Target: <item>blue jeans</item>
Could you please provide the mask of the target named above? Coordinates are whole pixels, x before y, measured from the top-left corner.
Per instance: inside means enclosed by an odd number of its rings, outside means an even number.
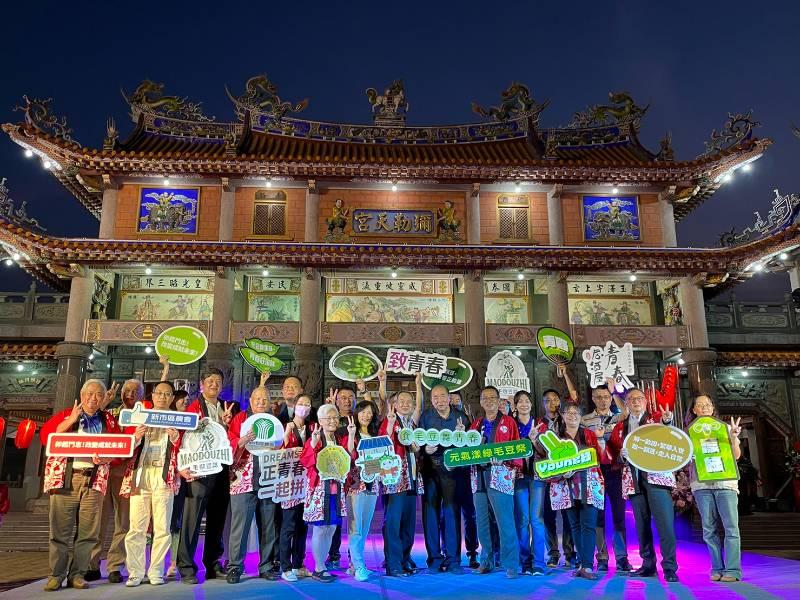
[[[489,476],[488,470],[478,474],[485,480],[485,491],[474,493],[479,540],[481,547],[481,565],[494,565],[493,557],[489,509],[490,505],[496,519],[499,531],[500,541],[501,562],[504,569],[517,571],[519,567],[519,550],[514,515],[514,496],[488,487]]]
[[[698,489],[693,493],[701,516],[703,531],[703,538],[708,548],[711,560],[711,573],[730,576],[738,579],[742,578],[740,535],[738,521],[738,495],[736,491],[728,489]],[[721,541],[717,530],[720,522],[725,533]]]
[[[674,528],[674,507],[670,490],[649,483],[646,479],[646,473],[639,472],[639,485],[640,493],[632,494],[629,498],[633,510],[639,545],[639,553],[642,560],[641,568],[656,571],[656,556],[651,522],[654,520],[658,533],[662,559],[661,565],[665,573],[676,573],[678,566],[676,556],[676,540]]]
[[[569,520],[573,539],[575,543],[578,557],[578,561],[583,569],[594,569],[594,556],[596,536],[597,511],[596,507],[586,502],[575,500],[572,507],[565,510]]]
[[[520,562],[524,572],[532,567],[545,568],[545,528],[543,518],[543,501],[546,484],[542,481],[528,477],[516,480],[514,497],[515,505],[515,517],[519,542]],[[531,528],[533,532],[533,544],[531,544]]]

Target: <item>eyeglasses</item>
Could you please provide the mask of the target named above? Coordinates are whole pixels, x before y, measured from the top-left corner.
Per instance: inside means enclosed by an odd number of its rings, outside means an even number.
[[[338,422],[339,421],[339,417],[337,416],[330,416],[326,417],[320,417],[319,420],[337,421]]]
[[[174,395],[172,392],[166,391],[168,392],[153,392],[153,396],[164,397],[170,397]]]

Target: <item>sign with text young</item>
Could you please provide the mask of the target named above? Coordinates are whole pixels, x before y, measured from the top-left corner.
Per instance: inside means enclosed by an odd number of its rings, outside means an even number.
[[[493,386],[498,389],[501,398],[513,397],[518,391],[522,390],[527,392],[531,392],[530,380],[524,365],[520,359],[510,350],[504,350],[494,355],[490,360],[487,366],[485,381],[485,386]]]
[[[687,431],[692,444],[698,481],[712,481],[739,480],[739,475],[737,462],[734,456],[730,434],[728,427],[725,423],[712,417],[699,417],[693,421]]]
[[[161,428],[172,428],[180,430],[193,430],[197,428],[199,421],[199,416],[197,413],[166,410],[146,409],[141,402],[137,402],[133,409],[124,409],[120,411],[119,418],[119,424],[122,426],[135,426],[144,425],[148,427]]]
[[[393,372],[405,374],[413,374],[420,373],[425,377],[440,377],[447,369],[447,357],[443,355],[432,353],[426,353],[418,351],[411,351],[402,349],[390,348],[387,353],[385,365],[385,370],[389,372]]]
[[[623,447],[627,450],[627,462],[639,470],[647,472],[673,472],[682,468],[692,459],[692,442],[688,435],[682,430],[664,424],[648,424],[639,427],[626,436]]]
[[[479,445],[468,449],[452,448],[445,451],[444,456],[444,465],[448,468],[488,463],[495,459],[504,461],[530,457],[533,451],[531,441],[527,438],[518,440]]]
[[[134,435],[116,434],[53,433],[47,437],[46,455],[50,457],[93,457],[128,458],[132,456],[135,446],[135,440]]]
[[[590,384],[593,389],[605,385],[608,378],[612,378],[618,386],[622,386],[629,390],[634,385],[628,377],[635,374],[633,347],[629,342],[620,347],[612,341],[608,341],[605,347],[593,346],[583,351],[582,356],[591,379]]]
[[[224,427],[209,418],[203,418],[197,429],[184,433],[178,456],[178,470],[190,469],[194,475],[203,476],[221,472],[224,465],[230,465],[233,461],[232,449]]]
[[[299,458],[302,448],[291,448],[289,449],[266,452],[253,458],[259,461],[260,473],[258,495],[258,499],[269,499],[275,502],[281,502],[304,499],[306,494],[307,480],[305,469],[300,462]]]
[[[598,458],[594,448],[588,448],[579,450],[575,441],[570,439],[566,440],[559,438],[553,431],[549,430],[539,436],[538,439],[547,452],[549,459],[537,461],[535,465],[536,473],[543,479],[549,478],[568,473],[587,469],[598,465]]]

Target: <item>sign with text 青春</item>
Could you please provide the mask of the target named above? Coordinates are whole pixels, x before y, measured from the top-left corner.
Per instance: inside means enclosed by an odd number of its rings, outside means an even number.
[[[416,444],[419,446],[427,445],[448,447],[452,446],[459,448],[467,446],[472,447],[481,445],[481,433],[475,430],[469,430],[465,431],[442,429],[444,430],[418,428],[414,429],[408,428],[402,428],[398,434],[398,441],[404,445],[409,445]]]
[[[387,352],[385,367],[386,371],[407,374],[413,374],[420,373],[424,376],[431,377],[438,377],[446,371],[447,367],[447,357],[436,353],[427,353],[394,348],[390,348]]]
[[[574,356],[574,344],[570,336],[565,332],[559,329],[551,327],[542,327],[537,332],[537,342],[540,349],[546,360],[556,365],[564,365],[570,363]]]
[[[629,389],[634,386],[628,377],[635,374],[634,358],[632,344],[628,342],[621,347],[609,340],[604,347],[593,346],[583,351],[582,356],[591,379],[590,384],[592,388],[603,386],[609,378],[613,379],[617,385]]]
[[[251,431],[255,434],[255,439],[247,444],[246,448],[251,454],[258,455],[274,450],[283,443],[284,433],[284,427],[278,418],[269,413],[255,413],[249,417],[242,423],[240,431],[242,436]]]
[[[428,237],[436,234],[436,217],[432,211],[422,210],[391,210],[357,209],[353,211],[352,232],[356,235],[374,236],[379,235],[390,235],[414,237]]]
[[[115,434],[52,433],[47,437],[46,455],[50,457],[94,457],[128,458],[132,456],[135,446],[135,439],[133,435]]]
[[[269,499],[275,502],[282,502],[305,499],[307,483],[306,472],[299,459],[302,448],[289,448],[291,449],[278,450],[267,452],[253,458],[253,460],[258,460],[260,472],[258,495],[259,499]]]
[[[155,348],[159,357],[168,357],[170,364],[179,366],[191,364],[201,359],[205,354],[208,348],[208,341],[204,333],[197,328],[186,325],[178,325],[165,330],[157,337]]]
[[[532,455],[532,444],[528,438],[511,441],[480,445],[466,449],[452,448],[445,451],[444,456],[444,465],[449,468],[469,465],[484,464],[496,459],[502,461],[526,458]]]
[[[535,469],[540,478],[545,479],[573,472],[587,469],[598,465],[598,458],[594,448],[578,449],[577,445],[574,440],[569,439],[565,440],[560,438],[553,431],[549,430],[539,436],[538,440],[547,452],[549,458],[535,462]]]
[[[519,390],[531,392],[530,380],[524,365],[520,359],[510,350],[503,350],[492,357],[487,366],[485,381],[485,386],[493,386],[498,389],[501,398],[513,397]]]
[[[197,428],[200,416],[196,413],[165,410],[147,409],[138,401],[132,409],[124,409],[120,411],[119,418],[119,424],[122,426],[135,426],[144,425],[148,427],[161,428],[172,428],[180,430],[193,430]]]
[[[186,432],[183,436],[178,455],[178,470],[190,469],[195,476],[203,476],[218,473],[223,470],[223,465],[230,465],[233,461],[232,449],[224,427],[209,418],[203,418],[195,430]]]
[[[280,347],[272,342],[256,338],[249,338],[244,340],[245,346],[239,349],[240,354],[247,363],[261,373],[268,372],[272,373],[277,372],[283,367],[284,363],[279,359],[275,357]]]
[[[357,448],[358,457],[354,462],[360,469],[360,478],[366,483],[371,483],[378,480],[385,485],[396,485],[400,480],[402,465],[401,459],[395,452],[393,443],[388,436],[377,436],[373,437],[360,439]]]
[[[429,390],[438,385],[443,385],[447,388],[449,392],[454,392],[462,389],[468,385],[472,379],[473,375],[473,369],[467,362],[459,358],[451,357],[446,359],[446,368],[440,375],[436,376],[423,375],[422,380],[423,386]]]
[[[698,481],[714,481],[735,480],[739,479],[738,465],[734,456],[730,433],[725,423],[713,417],[699,417],[692,422],[688,429],[688,434],[692,444],[694,458]]]
[[[639,427],[627,435],[624,441],[624,447],[627,451],[627,462],[639,470],[650,472],[673,472],[682,468],[692,459],[692,442],[688,435],[682,430],[664,424],[647,424]]]

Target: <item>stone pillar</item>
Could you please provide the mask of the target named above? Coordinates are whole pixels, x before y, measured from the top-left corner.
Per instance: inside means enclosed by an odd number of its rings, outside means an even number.
[[[92,345],[84,343],[63,341],[57,344],[56,349],[57,367],[55,396],[53,408],[53,415],[74,405],[75,400],[79,399],[79,392],[81,387],[86,379],[90,355],[92,351]]]
[[[229,337],[230,323],[233,313],[234,282],[235,281],[233,272],[229,269],[224,269],[223,273],[215,275],[213,313],[211,329],[210,343],[218,343],[225,344],[229,343]]]
[[[692,348],[707,348],[709,344],[708,335],[706,325],[704,297],[702,289],[694,282],[692,277],[688,276],[681,279],[679,283],[679,295],[681,312],[684,324],[688,326],[689,330],[689,336]]]
[[[467,272],[464,281],[464,289],[465,293],[464,302],[464,312],[466,328],[466,345],[483,347],[486,343],[485,328],[484,293],[484,283],[482,273],[478,271]]]
[[[669,198],[672,194],[667,192],[659,193],[659,206],[661,222],[662,236],[662,243],[663,247],[677,247],[677,242],[676,229],[674,215],[673,205]]]
[[[83,342],[84,336],[84,324],[86,319],[90,318],[95,284],[93,271],[84,268],[81,275],[74,276],[71,281],[67,318],[66,321],[64,341],[71,342]]]
[[[321,347],[316,344],[299,344],[294,347],[294,365],[293,374],[300,378],[305,392],[311,396],[314,406],[319,406],[324,402],[323,379],[322,351]]]
[[[548,320],[553,326],[566,332],[570,330],[568,299],[568,289],[565,274],[558,272],[548,274]]]
[[[313,345],[317,345],[317,338],[318,324],[320,317],[320,290],[321,278],[318,270],[311,268],[305,268],[302,274],[300,289],[300,344]]]
[[[470,364],[473,369],[473,378],[467,387],[462,390],[462,395],[465,405],[470,407],[470,414],[474,416],[477,415],[480,408],[480,390],[484,385],[489,357],[489,348],[485,346],[467,346],[461,349],[461,358],[465,361]]]
[[[467,243],[477,245],[481,243],[481,225],[480,202],[480,183],[475,183],[470,191],[466,193],[465,197],[467,226],[466,231],[467,239]]]
[[[716,385],[714,369],[716,357],[716,353],[713,349],[705,348],[694,348],[687,350],[683,350],[682,357],[685,363],[689,385],[690,399],[699,395],[706,395],[716,402]]]
[[[119,190],[111,187],[106,187],[103,192],[102,207],[101,212],[100,225],[98,237],[101,239],[114,239],[114,226],[116,221],[117,203]]]
[[[304,241],[308,243],[313,243],[318,241],[319,220],[319,193],[315,180],[309,180],[307,190],[306,188],[305,209]]]
[[[563,189],[563,185],[557,184],[547,193],[547,211],[549,235],[549,245],[554,246],[560,246],[564,244],[563,229],[563,218],[561,202],[561,196]]]
[[[235,207],[235,186],[230,184],[228,178],[222,178],[222,190],[219,215],[219,241],[233,241],[233,231]]]

